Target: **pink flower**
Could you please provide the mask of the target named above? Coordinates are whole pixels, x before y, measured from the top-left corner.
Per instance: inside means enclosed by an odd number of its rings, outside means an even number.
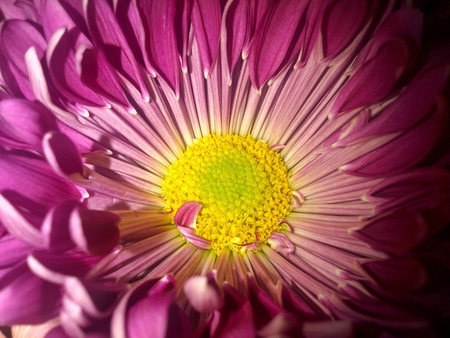
[[[2,15],[0,37],[0,325],[47,324],[47,337],[304,337],[351,336],[357,333],[433,332],[429,327],[449,311],[448,281],[440,277],[449,272],[448,246],[443,230],[450,219],[450,172],[445,168],[449,157],[438,148],[448,124],[446,103],[442,96],[449,69],[447,54],[438,52],[419,59],[423,15],[400,1],[303,0],[253,1],[59,0],[24,1],[0,0]]]

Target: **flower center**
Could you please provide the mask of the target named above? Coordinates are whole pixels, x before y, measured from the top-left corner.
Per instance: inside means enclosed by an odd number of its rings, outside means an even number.
[[[290,213],[292,193],[289,181],[289,173],[279,153],[274,151],[264,142],[255,140],[250,136],[212,134],[197,141],[186,149],[179,159],[170,166],[162,187],[162,192],[166,202],[165,210],[173,210],[174,214],[185,202],[194,201],[202,204],[202,208],[196,219],[196,235],[209,240],[214,251],[218,254],[226,247],[242,253],[246,248],[254,248],[257,243],[266,243],[272,232],[279,229],[279,221]]]

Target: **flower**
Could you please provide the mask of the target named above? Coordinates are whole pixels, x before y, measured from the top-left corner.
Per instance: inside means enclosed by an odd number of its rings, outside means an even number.
[[[448,287],[438,277],[449,269],[446,251],[450,242],[439,236],[449,220],[450,173],[445,168],[446,158],[437,146],[448,122],[445,101],[441,95],[447,80],[448,60],[443,53],[431,54],[425,63],[419,57],[422,15],[399,1],[301,0],[168,1],[44,0],[38,2],[1,0],[0,67],[0,156],[0,325],[50,323],[48,336],[178,337],[205,336],[350,336],[354,333],[425,329],[449,310]]]

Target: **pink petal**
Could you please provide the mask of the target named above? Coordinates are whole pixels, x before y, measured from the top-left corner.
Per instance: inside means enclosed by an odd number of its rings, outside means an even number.
[[[216,281],[216,272],[207,275],[201,276],[194,276],[189,278],[185,283],[183,287],[184,292],[189,302],[197,311],[202,312],[207,312],[221,309],[224,303],[224,301]]]
[[[174,218],[174,221],[177,226],[180,227],[194,228],[195,230],[196,219],[202,207],[200,203],[192,201],[183,204],[178,210]]]

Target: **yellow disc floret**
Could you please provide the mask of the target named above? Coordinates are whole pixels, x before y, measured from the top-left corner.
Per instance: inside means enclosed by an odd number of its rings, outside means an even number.
[[[272,150],[265,142],[256,140],[249,136],[212,134],[197,141],[186,149],[179,159],[170,166],[162,187],[162,192],[166,202],[166,210],[173,210],[173,215],[186,202],[193,201],[203,204],[196,221],[196,234],[209,240],[214,251],[218,254],[226,247],[239,252],[247,245],[253,243],[266,243],[272,232],[278,230],[280,220],[291,212],[292,191],[290,187],[288,171],[279,153]]]

